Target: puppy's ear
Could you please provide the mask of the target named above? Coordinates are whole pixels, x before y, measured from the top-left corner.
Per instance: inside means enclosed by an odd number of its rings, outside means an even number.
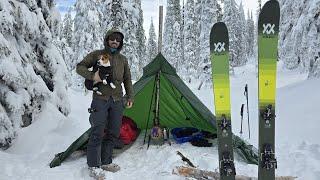
[[[105,61],[107,64],[110,60],[108,56],[107,55]]]
[[[107,63],[108,62],[109,62],[111,57],[109,56],[111,55],[108,54],[104,55]]]

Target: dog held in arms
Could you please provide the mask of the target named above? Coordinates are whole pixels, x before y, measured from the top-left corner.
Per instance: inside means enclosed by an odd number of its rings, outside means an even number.
[[[111,88],[115,89],[116,87],[113,82],[112,77],[112,68],[110,62],[110,55],[106,54],[105,55],[101,55],[99,61],[98,59],[97,66],[99,71],[99,75],[102,81],[103,82],[93,82],[93,88],[92,90],[98,94],[101,95],[103,94],[100,92],[98,87],[101,83],[105,85],[110,85]]]

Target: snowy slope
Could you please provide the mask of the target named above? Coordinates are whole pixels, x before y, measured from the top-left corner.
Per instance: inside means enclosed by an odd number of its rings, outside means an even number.
[[[15,179],[48,179],[52,180],[69,179],[90,179],[87,171],[86,158],[70,159],[58,167],[52,169],[48,166],[55,154],[64,150],[89,127],[87,108],[90,104],[91,93],[86,95],[82,92],[70,89],[69,94],[71,105],[71,112],[68,118],[60,115],[51,104],[46,104],[45,110],[38,116],[32,125],[19,131],[18,137],[7,151],[0,151],[0,167],[1,171],[0,180]],[[283,65],[279,64],[278,69],[277,109],[276,148],[278,163],[277,175],[289,175],[296,176],[302,180],[318,180],[320,176],[320,141],[315,130],[320,124],[319,118],[320,114],[318,106],[320,100],[320,96],[315,95],[320,89],[320,79],[305,80],[307,75],[281,69]],[[106,173],[107,179],[141,179],[142,175],[146,179],[185,179],[172,174],[172,170],[175,166],[184,165],[181,159],[175,152],[180,151],[201,169],[214,170],[218,167],[217,147],[207,148],[198,148],[189,144],[156,146],[152,146],[146,151],[146,146],[142,146],[143,138],[143,133],[133,146],[124,153],[114,159],[114,162],[120,165],[122,170],[117,173]],[[248,139],[247,123],[245,115],[243,127],[244,133],[242,137],[257,147],[258,142],[257,102],[257,79],[254,65],[249,65],[235,69],[235,75],[231,78],[232,98],[232,110],[233,130],[235,134],[239,135],[240,129],[240,108],[245,99],[243,92],[245,84],[249,83],[249,98],[251,134],[252,138]],[[196,90],[197,84],[191,84],[191,88],[195,93],[207,106],[214,113],[212,89]],[[248,165],[236,159],[237,174],[257,176],[257,165]]]

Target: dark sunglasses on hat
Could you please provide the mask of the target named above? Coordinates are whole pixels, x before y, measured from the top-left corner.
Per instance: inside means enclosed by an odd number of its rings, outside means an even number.
[[[122,36],[121,35],[117,33],[114,33],[110,35],[108,39],[112,41],[116,40],[117,42],[121,42],[122,40]]]

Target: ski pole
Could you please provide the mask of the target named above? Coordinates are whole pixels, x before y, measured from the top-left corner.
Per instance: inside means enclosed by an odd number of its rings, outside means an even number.
[[[150,145],[151,135],[151,134],[149,134],[148,138],[147,151]]]
[[[241,117],[241,123],[240,136],[242,136],[243,131],[242,130],[243,120],[243,116],[244,104],[242,104],[240,113]]]
[[[245,89],[244,95],[246,96],[247,108],[247,114],[248,126],[249,140],[250,138],[250,127],[249,114],[248,99],[248,84],[246,84]]]

